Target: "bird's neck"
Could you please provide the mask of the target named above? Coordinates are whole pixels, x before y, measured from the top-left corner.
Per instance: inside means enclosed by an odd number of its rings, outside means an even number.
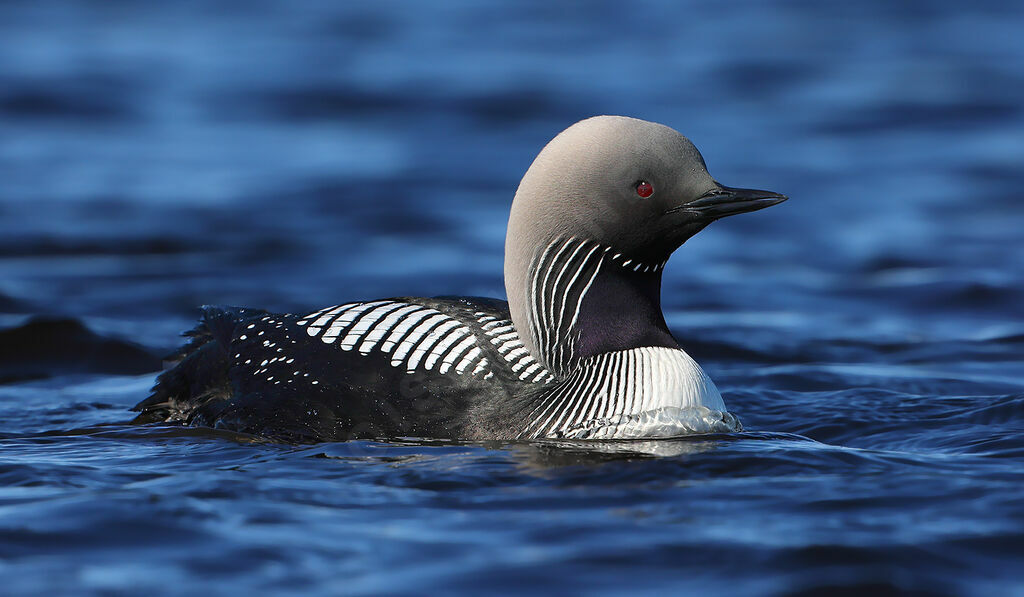
[[[660,287],[664,261],[653,263],[639,261],[597,242],[568,237],[554,239],[534,254],[518,277],[525,285],[515,297],[510,289],[510,305],[514,323],[527,348],[549,370],[562,377],[568,376],[585,362],[598,355],[644,347],[679,348],[665,324],[660,304]]]

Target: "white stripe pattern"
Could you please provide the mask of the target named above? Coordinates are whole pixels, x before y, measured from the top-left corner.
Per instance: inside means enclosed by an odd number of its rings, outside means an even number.
[[[391,355],[390,364],[411,373],[419,369],[446,374],[452,371],[457,374],[484,375],[485,380],[493,376],[489,361],[479,343],[486,338],[508,363],[507,371],[528,383],[550,382],[555,378],[529,354],[510,320],[479,312],[473,313],[483,332],[482,337],[465,322],[432,308],[412,303],[385,300],[361,303],[351,303],[325,308],[302,317],[297,323],[306,327],[307,334],[329,344],[335,343],[343,351],[357,350],[362,356],[377,351]]]
[[[716,387],[695,362],[681,350],[664,347],[645,347],[598,355],[585,360],[553,389],[540,399],[529,416],[520,437],[526,439],[558,437],[579,437],[583,434],[593,438],[615,436],[615,428],[643,414],[668,408],[683,409],[701,407],[715,411],[725,411],[725,405]]]
[[[531,268],[531,292],[528,312],[529,326],[542,361],[551,369],[563,376],[568,374],[576,367],[575,344],[577,334],[573,331],[584,296],[601,268],[610,249],[592,241],[571,238],[553,241],[542,253],[540,258]]]
[[[613,252],[611,247],[592,241],[571,237],[554,239],[531,266],[527,314],[528,328],[541,361],[550,369],[563,377],[569,375],[580,363],[575,347],[579,334],[576,329],[583,301],[606,261],[634,272],[655,273],[663,269],[668,260],[653,264],[627,257],[619,252]]]
[[[520,380],[532,383],[554,381],[554,376],[539,363],[529,352],[523,344],[511,321],[506,319],[498,319],[477,311],[476,315],[490,341],[507,362],[512,363],[511,368],[512,372],[517,374]]]

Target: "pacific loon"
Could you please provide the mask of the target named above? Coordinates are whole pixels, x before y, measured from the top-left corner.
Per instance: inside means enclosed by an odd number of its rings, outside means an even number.
[[[285,441],[308,442],[365,438],[420,437],[461,439],[632,438],[739,429],[713,382],[679,346],[668,329],[660,305],[662,272],[671,253],[714,220],[771,206],[787,198],[774,192],[725,187],[709,176],[703,159],[690,140],[667,126],[626,117],[598,116],[575,123],[547,144],[527,171],[512,202],[505,247],[504,277],[508,301],[476,298],[398,298],[340,304],[304,314],[277,314],[245,308],[207,307],[189,343],[176,354],[177,365],[161,374],[151,396],[136,406],[138,422],[166,421],[231,429]]]

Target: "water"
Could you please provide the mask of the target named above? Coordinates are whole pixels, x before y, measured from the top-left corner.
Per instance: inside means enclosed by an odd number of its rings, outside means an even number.
[[[694,2],[397,5],[392,3],[246,3],[4,3],[0,16],[0,321],[0,406],[0,576],[6,594],[473,593],[499,588],[509,592],[619,594],[1024,594],[1024,358],[1024,50],[1020,2],[876,2],[850,4]],[[663,295],[670,327],[718,385],[745,432],[657,442],[470,444],[406,441],[286,446],[209,430],[127,426],[128,410],[152,385],[158,355],[174,346],[202,303],[224,303],[300,311],[342,301],[400,295],[503,295],[501,265],[506,211],[518,179],[545,141],[571,122],[596,113],[620,113],[663,122],[690,135],[722,183],[784,191],[792,199],[779,207],[717,223],[690,241],[669,263]]]

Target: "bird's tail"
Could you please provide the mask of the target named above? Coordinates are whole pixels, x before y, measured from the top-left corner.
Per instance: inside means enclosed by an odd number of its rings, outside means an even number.
[[[230,362],[229,348],[237,326],[241,323],[266,313],[262,311],[232,307],[204,306],[200,321],[196,327],[184,334],[190,339],[180,348],[165,358],[172,366],[159,375],[149,397],[136,405],[132,410],[139,411],[133,423],[174,422],[189,423],[200,409],[212,403],[225,401],[232,396],[232,388],[229,376]]]

